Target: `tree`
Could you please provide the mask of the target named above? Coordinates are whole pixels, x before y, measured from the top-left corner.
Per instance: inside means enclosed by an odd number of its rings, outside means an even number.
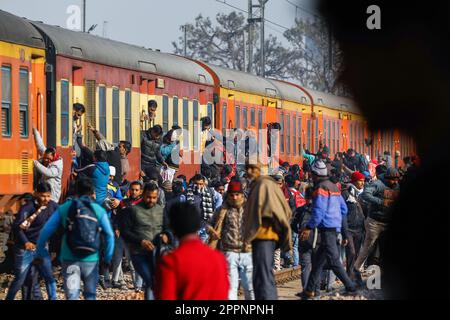
[[[200,60],[221,66],[245,72],[247,63],[246,58],[246,51],[248,45],[244,39],[248,39],[248,28],[244,15],[240,13],[232,12],[228,14],[220,13],[216,15],[217,25],[214,26],[210,18],[200,15],[196,17],[194,24],[186,24],[187,40],[187,56],[191,58]],[[265,41],[266,63],[266,76],[283,79],[287,79],[287,70],[290,64],[290,59],[293,55],[292,51],[283,47],[276,37],[270,35]],[[259,40],[257,40],[253,45],[258,47],[254,52],[252,60],[252,70],[259,71],[260,67],[259,62]],[[177,42],[172,42],[176,54],[184,54],[184,37],[180,36]],[[252,35],[253,39],[259,39],[259,35],[257,28],[253,28]]]
[[[319,90],[334,93],[341,89],[338,81],[338,77],[342,69],[342,54],[336,42],[330,36],[328,27],[321,19],[309,20],[302,20],[296,19],[295,26],[285,32],[284,35],[293,47],[296,54],[289,69],[291,77],[298,80],[304,85]]]

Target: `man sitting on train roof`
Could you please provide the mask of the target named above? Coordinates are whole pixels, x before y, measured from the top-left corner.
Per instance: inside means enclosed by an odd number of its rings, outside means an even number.
[[[63,171],[63,160],[56,152],[56,148],[47,148],[44,144],[41,136],[39,132],[36,128],[33,128],[33,132],[35,139],[36,146],[38,150],[39,155],[42,157],[41,160],[33,160],[34,167],[40,176],[39,182],[47,182],[51,187],[51,200],[58,203],[60,198],[61,192],[61,182]]]

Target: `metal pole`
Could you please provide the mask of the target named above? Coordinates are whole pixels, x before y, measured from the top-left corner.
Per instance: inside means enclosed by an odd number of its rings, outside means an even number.
[[[252,0],[248,0],[248,60],[247,71],[248,73],[252,73],[253,53],[253,25],[253,20],[252,8],[253,10]]]
[[[245,30],[244,28],[242,32],[243,38],[243,59],[244,59],[243,63],[243,67],[242,71],[246,71],[246,43],[245,34]]]
[[[187,56],[187,30],[186,25],[183,26],[184,34],[184,56]]]
[[[83,27],[82,25],[83,29],[83,32],[86,32],[86,0],[83,0]]]
[[[265,6],[268,0],[259,0],[260,4],[261,16],[261,26],[260,24],[261,32],[260,42],[261,47],[260,52],[260,68],[261,66],[260,76],[265,77],[265,52],[264,47],[265,37],[264,30],[265,22],[264,18]]]
[[[328,38],[329,60],[329,68],[330,72],[332,70],[333,60],[333,55],[332,40],[332,36],[331,25],[328,21]]]

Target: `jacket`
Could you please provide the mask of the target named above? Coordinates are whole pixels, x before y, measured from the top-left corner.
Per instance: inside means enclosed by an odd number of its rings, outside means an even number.
[[[66,223],[70,208],[72,204],[72,200],[68,200],[59,207],[53,214],[47,222],[42,230],[37,243],[36,255],[39,257],[43,257],[48,256],[48,252],[45,247],[46,243],[50,238],[58,229],[61,225],[65,229],[67,225]],[[104,259],[106,263],[110,263],[114,252],[114,236],[112,228],[104,208],[92,201],[91,204],[99,222],[100,227],[104,236],[105,242]],[[66,234],[63,234],[61,245],[60,257],[59,258],[61,262],[68,261],[95,262],[99,261],[100,255],[100,251],[83,257],[76,256],[70,249],[66,240]]]
[[[120,230],[123,237],[129,244],[131,254],[147,254],[148,252],[141,247],[141,240],[149,240],[154,242],[156,237],[165,229],[163,225],[163,207],[157,204],[150,208],[142,201],[139,203],[125,209],[123,220],[120,227]]]
[[[348,210],[347,217],[348,230],[354,232],[364,232],[364,225],[365,217],[363,212],[363,208],[361,204],[362,199],[360,199],[360,196],[363,191],[358,190],[353,184],[348,184],[346,188],[342,191],[342,195],[347,205]]]
[[[292,215],[292,212],[287,202],[283,193],[280,188],[270,176],[261,176],[252,182],[250,192],[245,209],[245,216],[246,218],[244,230],[244,235],[247,242],[250,242],[257,238],[262,228],[272,228],[279,238],[278,245],[284,251],[289,251],[292,247],[292,242],[290,226],[289,222]]]
[[[94,184],[96,198],[95,202],[98,204],[103,205],[104,201],[107,196],[107,187],[109,180],[109,174],[110,174],[108,162],[97,162],[75,171],[78,173],[82,173],[86,175],[91,178]]]
[[[245,241],[244,240],[244,212],[245,200],[240,208],[234,208],[230,206],[225,202],[214,214],[212,218],[212,225],[214,226],[221,215],[224,214],[224,219],[222,225],[220,242],[220,246],[219,248],[223,251],[229,251],[241,253],[244,252],[251,252],[251,244]]]
[[[51,200],[58,203],[61,195],[61,184],[63,172],[63,158],[59,158],[52,162],[46,167],[40,162],[36,160],[33,161],[35,169],[41,175],[40,182],[47,182],[51,187]],[[35,128],[33,131],[34,133],[35,141],[39,154],[44,154],[46,147],[43,142],[42,138],[39,132]]]
[[[16,239],[15,243],[19,248],[24,248],[25,243],[30,242],[36,244],[40,233],[45,224],[53,213],[58,207],[58,206],[54,201],[50,201],[46,208],[40,212],[36,219],[32,222],[28,229],[23,230],[20,226],[25,220],[38,210],[39,206],[36,200],[27,202],[24,206],[21,207],[19,211],[16,215],[13,224],[13,231]]]
[[[122,164],[124,160],[120,154],[118,147],[116,147],[105,138],[97,129],[94,133],[97,140],[96,148],[105,151],[107,156],[107,161],[111,167],[112,166],[116,168],[116,174],[113,180],[120,185],[123,179],[123,171]]]
[[[173,252],[161,257],[156,267],[155,288],[155,297],[159,300],[228,300],[229,283],[226,259],[222,253],[212,249],[202,243],[200,239],[187,239],[181,241],[180,246]]]
[[[386,223],[391,220],[391,207],[389,203],[397,197],[399,193],[399,184],[394,188],[389,188],[386,184],[384,179],[384,175],[380,175],[377,180],[374,181],[365,187],[365,189],[361,196],[362,199],[369,203],[370,208],[369,211],[368,216],[373,219],[379,222]]]
[[[345,227],[347,211],[348,211],[347,206],[338,187],[327,178],[323,178],[316,185],[312,200],[312,215],[307,225],[308,229],[321,228],[335,228],[337,232],[341,232],[345,234]],[[342,229],[343,225],[344,229]]]
[[[161,144],[161,140],[156,140],[151,137],[150,130],[141,132],[141,167],[143,171],[147,167],[155,167],[159,168],[164,161],[164,159],[161,154],[160,150]]]

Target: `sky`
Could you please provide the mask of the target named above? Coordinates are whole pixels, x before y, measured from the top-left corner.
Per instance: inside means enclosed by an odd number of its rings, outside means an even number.
[[[102,36],[105,31],[107,38],[154,49],[159,49],[164,52],[173,52],[172,41],[177,41],[181,33],[180,25],[193,22],[198,14],[211,17],[213,21],[217,13],[228,13],[237,10],[223,3],[224,2],[247,11],[248,7],[248,0],[113,0],[87,0],[86,30],[92,25],[97,23],[97,27],[90,33]],[[67,22],[72,14],[66,11],[74,5],[82,9],[82,0],[0,0],[0,9],[4,10],[19,16],[53,25],[57,25],[67,28]],[[276,26],[266,21],[266,34],[272,34],[281,40],[283,44],[287,44],[282,35],[285,27],[292,27],[296,17],[312,17],[309,13],[296,8],[293,4],[297,3],[306,8],[311,8],[315,0],[269,0],[266,5],[265,18],[282,26]],[[258,0],[253,0],[255,5]]]

